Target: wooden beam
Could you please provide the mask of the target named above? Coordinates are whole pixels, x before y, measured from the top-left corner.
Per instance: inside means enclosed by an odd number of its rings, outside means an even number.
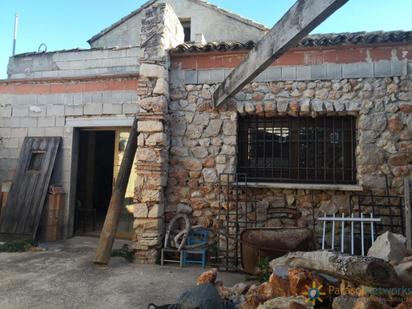
[[[237,67],[230,74],[216,90],[213,95],[214,103],[216,107],[224,103],[269,66],[286,51],[290,48],[296,46],[300,40],[348,1],[349,0],[299,0],[288,11],[275,25],[257,44],[249,53],[245,60]]]
[[[107,265],[110,259],[120,215],[124,202],[125,195],[133,163],[137,148],[137,139],[138,135],[137,130],[137,118],[135,118],[131,130],[119,171],[114,190],[113,191],[103,228],[101,232],[100,237],[95,256],[94,263],[100,265]]]

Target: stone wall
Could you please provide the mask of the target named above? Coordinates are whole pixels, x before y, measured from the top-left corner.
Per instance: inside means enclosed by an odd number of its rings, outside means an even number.
[[[172,217],[180,204],[186,204],[193,209],[192,218],[204,226],[213,226],[219,208],[218,191],[218,178],[221,173],[232,173],[236,171],[236,157],[237,123],[239,115],[257,115],[262,117],[285,116],[355,115],[357,119],[357,141],[356,158],[358,182],[365,192],[371,190],[375,193],[385,193],[385,175],[388,179],[391,193],[401,195],[403,176],[412,175],[412,82],[411,77],[395,77],[391,78],[375,78],[305,81],[253,82],[245,87],[229,104],[217,110],[212,107],[211,94],[216,85],[211,84],[179,86],[171,90],[170,116],[171,136],[170,164],[168,183],[166,194],[166,218]],[[299,216],[293,220],[287,219],[267,220],[267,226],[278,226],[293,225],[304,226],[311,225],[313,208],[315,217],[322,213],[348,212],[350,191],[294,189],[291,184],[289,189],[253,189],[258,202],[258,210],[264,213],[270,208],[290,207],[298,210]]]
[[[139,96],[138,127],[137,176],[137,180],[135,197],[136,203],[134,208],[135,224],[134,222],[135,236],[136,259],[138,263],[156,263],[158,248],[161,243],[163,233],[164,211],[165,206],[164,191],[167,183],[169,136],[169,130],[167,121],[169,97],[169,71],[170,61],[167,50],[183,42],[183,29],[177,17],[169,6],[164,4],[150,6],[145,12],[145,17],[142,23],[141,38],[144,55],[140,60],[140,77],[137,91]]]

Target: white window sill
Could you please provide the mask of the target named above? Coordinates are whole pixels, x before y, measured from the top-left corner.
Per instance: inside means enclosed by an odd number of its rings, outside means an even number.
[[[239,186],[246,186],[256,188],[280,189],[292,189],[315,190],[324,190],[345,191],[363,191],[363,187],[359,185],[355,185],[333,184],[310,184],[288,183],[276,183],[254,182],[240,182],[236,184]]]

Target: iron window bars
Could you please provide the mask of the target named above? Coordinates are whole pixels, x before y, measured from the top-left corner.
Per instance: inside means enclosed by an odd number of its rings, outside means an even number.
[[[247,116],[239,118],[238,135],[238,173],[247,175],[248,182],[277,182],[331,184],[356,184],[356,174],[355,151],[356,145],[356,118],[352,116],[324,116],[315,118],[307,117],[280,117],[266,118],[255,116]]]

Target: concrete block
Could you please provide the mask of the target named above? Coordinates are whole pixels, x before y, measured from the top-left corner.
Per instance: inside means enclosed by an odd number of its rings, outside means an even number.
[[[166,70],[163,66],[155,64],[146,63],[142,63],[140,66],[140,75],[144,76],[145,77],[166,78],[168,77],[168,70]]]
[[[212,70],[198,70],[198,83],[200,84],[209,83],[211,80],[210,75],[210,71]]]
[[[138,110],[138,106],[137,104],[129,103],[124,103],[126,104],[122,104],[122,113],[125,114],[136,114]]]
[[[377,77],[387,77],[391,76],[391,61],[387,60],[379,60],[381,61],[374,62],[374,76]]]
[[[121,104],[117,104],[105,103],[107,104],[103,104],[103,114],[121,114],[122,112],[122,106]]]
[[[55,118],[56,126],[65,126],[65,117],[63,116],[56,116]]]
[[[116,103],[120,104],[125,103],[136,103],[138,99],[137,92],[135,91],[118,91],[116,92],[112,92],[112,101],[106,103]]]
[[[327,78],[326,65],[322,64],[318,65],[312,65],[311,68],[311,79],[314,80],[318,80],[325,79]]]
[[[342,77],[342,66],[341,64],[337,64],[329,63],[330,64],[326,64],[326,75],[327,79],[335,80],[336,79],[341,79]]]
[[[84,105],[84,115],[101,115],[103,111],[103,105],[100,103],[91,103],[93,104],[88,104]]]
[[[0,117],[11,117],[12,113],[12,107],[10,106],[3,106],[5,107],[0,106]]]
[[[72,96],[72,104],[75,105],[82,105],[83,103],[83,93],[73,93]]]
[[[311,78],[311,66],[298,66],[296,67],[297,73],[297,80],[310,80]]]
[[[28,128],[12,128],[11,131],[11,136],[14,137],[26,137],[28,133]]]
[[[30,117],[20,117],[22,118],[17,118],[17,125],[14,125],[16,124],[12,122],[12,127],[26,127],[28,128],[33,127],[37,127],[38,123],[38,118]]]
[[[41,127],[54,127],[56,125],[55,122],[55,117],[53,116],[50,116],[46,117],[39,117],[38,120],[38,126]]]
[[[65,114],[65,106],[63,105],[50,105],[48,106],[47,107],[47,116],[64,116]]]
[[[359,77],[374,77],[374,66],[372,62],[362,62],[361,64],[360,62],[358,66],[359,70]]]
[[[43,105],[29,105],[29,116],[34,117],[38,117],[45,116],[46,114],[46,107]]]
[[[233,70],[234,69],[230,68],[228,69],[224,69],[224,74],[226,79],[229,75],[230,75]]]
[[[12,113],[13,117],[27,117],[29,114],[29,110],[28,105],[19,106],[15,105],[13,108]]]
[[[66,106],[65,107],[65,115],[68,116],[79,116],[83,115],[83,105],[68,105]]]
[[[196,70],[185,70],[184,73],[184,82],[187,84],[197,84],[198,82],[198,71]]]
[[[170,83],[174,85],[179,85],[184,84],[185,80],[185,71],[176,69],[170,72]]]
[[[284,66],[281,68],[282,72],[282,79],[285,80],[296,80],[296,66]]]
[[[9,127],[10,127],[10,123],[12,118],[8,117],[0,117],[0,128]]]
[[[28,129],[28,136],[35,137],[44,136],[45,134],[45,128],[31,127],[29,128]]]
[[[254,81],[263,82],[267,81],[268,80],[267,75],[267,70],[265,70],[259,74],[254,80]]]
[[[268,81],[277,81],[282,79],[282,68],[280,67],[274,67],[272,66],[267,69],[266,70],[266,76]]]
[[[37,104],[37,99],[38,95],[16,95],[15,98],[15,103],[18,105],[33,105]]]
[[[103,101],[103,97],[102,92],[93,92],[91,93],[92,99],[92,103],[102,103]]]
[[[12,138],[3,138],[2,141],[2,147],[9,148],[18,148],[19,144],[19,138],[15,137],[10,137]]]
[[[44,136],[63,136],[63,134],[64,128],[62,127],[47,127],[49,128],[45,128],[45,132]]]
[[[391,75],[394,76],[406,76],[408,73],[407,60],[405,59],[406,60],[396,61],[392,61],[391,64]]]
[[[224,78],[224,69],[212,69],[214,70],[210,70],[209,75],[210,73],[210,80],[213,82],[223,82]]]
[[[8,138],[12,136],[11,133],[11,128],[0,128],[0,138]]]
[[[373,63],[361,62],[356,63],[342,64],[342,77],[345,78],[354,78],[369,77],[373,77],[374,73],[374,67]]]

